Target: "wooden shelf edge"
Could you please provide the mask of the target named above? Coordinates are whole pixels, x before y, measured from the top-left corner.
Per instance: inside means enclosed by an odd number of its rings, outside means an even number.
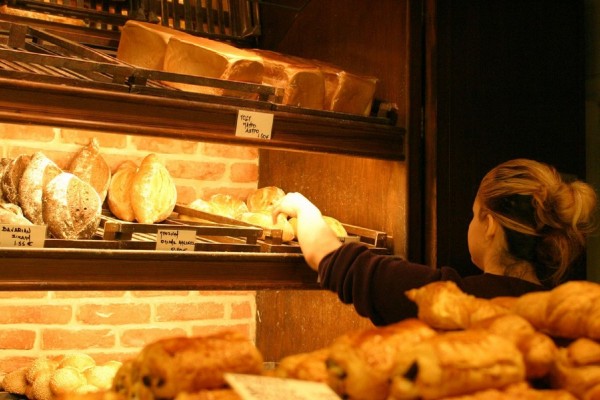
[[[275,149],[341,154],[380,159],[405,160],[405,130],[395,126],[334,118],[260,109],[258,111],[274,113],[274,121],[271,139],[263,140],[239,137],[234,134],[239,107],[228,105],[151,96],[11,79],[0,78],[0,121],[8,123],[22,123],[129,134],[167,137],[176,139],[225,143]]]

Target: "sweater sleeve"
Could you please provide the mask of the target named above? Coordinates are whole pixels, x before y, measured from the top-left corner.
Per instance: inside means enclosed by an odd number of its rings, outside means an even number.
[[[353,304],[357,312],[362,316],[370,318],[375,325],[385,325],[399,321],[403,319],[417,316],[417,306],[404,295],[405,291],[434,281],[447,280],[460,281],[460,277],[456,270],[446,267],[438,269],[423,265],[412,263],[397,257],[372,253],[367,246],[357,243],[347,243],[325,257],[319,265],[318,271],[321,287],[336,292],[342,303]]]

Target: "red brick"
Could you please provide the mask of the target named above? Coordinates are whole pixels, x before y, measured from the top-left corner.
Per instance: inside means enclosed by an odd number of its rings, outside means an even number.
[[[204,302],[202,303],[174,303],[158,304],[156,307],[156,321],[182,321],[199,320],[223,318],[225,310],[224,304],[212,302]]]
[[[190,186],[176,185],[177,191],[177,202],[184,205],[189,203],[193,201],[199,197],[195,188]]]
[[[36,332],[31,330],[21,329],[0,329],[0,349],[9,349],[28,350],[32,349],[35,343],[36,336]]]
[[[256,182],[258,179],[258,165],[250,163],[233,163],[230,168],[230,180],[233,182],[240,182],[244,183],[251,182]]]
[[[234,319],[239,319],[252,318],[253,316],[252,307],[250,303],[248,302],[244,302],[242,303],[236,303],[232,304],[231,318]]]
[[[252,147],[236,146],[221,144],[205,143],[202,148],[202,153],[208,156],[221,158],[240,159],[246,159],[244,160],[254,159],[258,158],[258,149]]]
[[[0,324],[25,323],[50,324],[64,324],[70,322],[72,315],[72,310],[70,306],[56,306],[36,305],[34,306],[0,306]]]
[[[69,129],[63,128],[61,131],[61,137],[63,142],[77,144],[84,146],[88,144],[92,138],[96,138],[100,148],[100,152],[103,153],[103,148],[115,148],[122,149],[127,147],[127,135],[106,133],[100,132]]]
[[[97,365],[101,365],[105,364],[110,361],[118,361],[122,362],[134,358],[138,354],[139,350],[135,349],[130,350],[132,351],[126,352],[104,352],[97,354],[90,354],[95,359]]]
[[[9,299],[13,298],[20,299],[39,299],[48,297],[48,291],[0,291],[0,299]]]
[[[190,292],[185,290],[177,291],[179,290],[167,291],[160,291],[146,290],[141,291],[131,291],[132,296],[141,298],[148,297],[153,297],[176,296],[188,296]]]
[[[195,154],[198,145],[197,142],[155,137],[133,136],[131,138],[131,142],[138,150],[150,152],[172,154]]]
[[[49,146],[46,148],[37,148],[22,146],[14,146],[9,149],[8,153],[8,157],[13,158],[23,154],[27,154],[31,155],[36,152],[40,151],[47,157],[57,164],[60,168],[65,168],[72,157],[73,153],[58,150],[54,150]]]
[[[45,142],[50,142],[54,140],[56,131],[54,127],[24,125],[20,124],[4,124],[0,123],[0,137],[4,139],[8,139],[28,141]]]
[[[142,154],[137,154],[131,153],[126,155],[118,154],[103,154],[103,157],[109,166],[112,172],[114,173],[120,165],[126,161],[130,161],[134,162],[138,166],[139,166],[144,157],[147,155],[146,153]]]
[[[166,165],[168,170],[172,177],[184,179],[193,179],[203,181],[214,181],[222,179],[226,172],[226,165],[221,162],[195,162],[184,160],[179,161],[177,160],[169,160],[168,164]]]
[[[41,348],[44,350],[61,349],[72,350],[83,350],[93,348],[111,348],[115,346],[116,342],[115,333],[110,329],[101,329],[95,330],[78,328],[80,329],[45,329],[41,331]]]
[[[237,324],[233,325],[216,325],[200,326],[196,326],[192,328],[192,336],[204,336],[224,331],[234,331],[240,333],[249,339],[253,337],[250,332],[253,330],[249,324]]]
[[[124,296],[126,292],[124,291],[72,291],[58,291],[52,293],[55,298],[109,298],[120,298]]]
[[[186,332],[182,329],[177,328],[173,329],[161,329],[148,327],[147,329],[132,329],[123,332],[120,337],[120,342],[123,347],[128,347],[141,348],[147,344],[167,337],[186,336]]]
[[[17,356],[7,357],[0,357],[0,372],[6,373],[17,370],[17,369],[28,366],[37,358],[37,355],[32,355],[32,357]]]
[[[76,318],[79,322],[88,325],[102,324],[117,325],[132,323],[150,323],[151,311],[150,306],[146,304],[108,304],[102,305],[86,304],[79,306]]]

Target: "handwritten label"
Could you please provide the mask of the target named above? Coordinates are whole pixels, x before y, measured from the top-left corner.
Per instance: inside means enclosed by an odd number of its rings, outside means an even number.
[[[236,127],[236,136],[243,137],[270,140],[271,136],[274,116],[272,114],[243,110],[239,110]]]
[[[330,387],[323,383],[296,380],[254,375],[233,374],[227,373],[224,377],[229,384],[243,400],[279,400],[283,399],[288,400],[340,400],[340,397],[336,395]]]
[[[0,224],[0,247],[23,248],[43,248],[45,243],[46,233],[46,226],[40,225],[10,225]]]
[[[175,252],[178,251],[195,251],[196,230],[181,230],[165,229],[163,230],[158,230],[156,240],[156,250],[169,251]]]

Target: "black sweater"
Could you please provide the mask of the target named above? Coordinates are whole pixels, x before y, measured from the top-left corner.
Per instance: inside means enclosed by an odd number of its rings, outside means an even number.
[[[466,293],[483,298],[490,298],[502,296],[517,296],[534,291],[546,290],[546,288],[517,278],[489,274],[485,273],[462,278],[457,271],[449,267],[433,268],[424,265],[412,263],[397,257],[377,254],[369,250],[367,246],[357,243],[347,243],[328,255],[321,262],[318,270],[321,287],[337,293],[341,301],[347,304],[353,304],[359,314],[370,319],[376,325],[386,325],[408,318],[417,316],[417,306],[405,296],[405,291],[436,281],[453,281]]]

